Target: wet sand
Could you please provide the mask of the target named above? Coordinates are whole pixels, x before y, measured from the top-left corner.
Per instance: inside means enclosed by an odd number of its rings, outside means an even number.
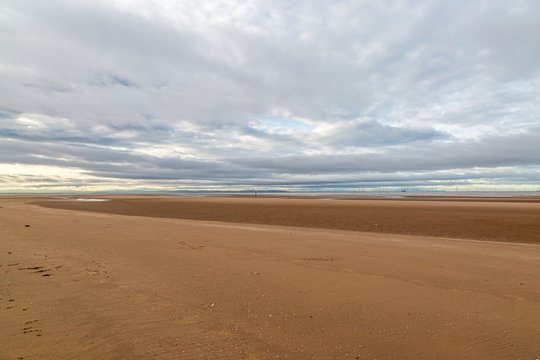
[[[34,197],[0,197],[0,359],[425,359],[535,359],[540,357],[540,203],[532,201],[454,201],[332,200],[152,197],[114,197],[108,202],[45,201]]]
[[[482,240],[512,242],[540,243],[540,198],[450,198],[436,197],[432,199],[424,198],[407,198],[396,200],[331,200],[288,198],[275,198],[197,197],[137,197],[115,196],[104,202],[82,201],[49,201],[43,200],[35,203],[48,207],[127,215],[259,224],[347,230],[379,233],[459,238]]]

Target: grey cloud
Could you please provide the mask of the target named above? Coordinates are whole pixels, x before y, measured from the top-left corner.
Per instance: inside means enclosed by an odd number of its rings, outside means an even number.
[[[420,147],[405,147],[377,153],[338,155],[317,155],[291,156],[278,158],[270,157],[263,157],[244,159],[231,159],[231,161],[249,167],[258,168],[280,173],[294,174],[303,173],[321,174],[328,173],[342,173],[375,171],[384,172],[407,171],[432,171],[446,169],[459,169],[481,167],[488,167],[540,165],[540,158],[538,154],[538,145],[540,141],[540,127],[531,133],[508,136],[496,136],[487,138],[482,141],[461,143],[457,142],[445,143],[437,143]]]
[[[346,146],[365,147],[376,147],[409,143],[419,141],[426,141],[444,138],[448,136],[432,129],[419,129],[403,128],[380,124],[379,122],[371,120],[372,121],[359,121],[347,122],[342,125],[332,129],[332,131],[326,132],[319,137],[321,142],[338,147]]]

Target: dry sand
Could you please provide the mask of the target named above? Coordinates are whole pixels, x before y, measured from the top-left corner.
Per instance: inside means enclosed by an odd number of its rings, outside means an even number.
[[[540,203],[536,201],[387,201],[218,198],[118,197],[108,202],[55,201],[36,205],[34,197],[0,197],[0,359],[467,359],[538,359],[540,354]]]

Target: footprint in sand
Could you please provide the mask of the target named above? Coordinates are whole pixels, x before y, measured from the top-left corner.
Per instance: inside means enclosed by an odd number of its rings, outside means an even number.
[[[43,266],[35,266],[33,267],[26,267],[18,268],[18,270],[37,270],[32,272],[35,273],[37,273],[43,275],[41,276],[47,277],[52,275],[54,274],[46,273],[52,269],[43,269]],[[17,264],[18,266],[18,263]]]
[[[27,326],[22,329],[22,332],[24,335],[31,334],[38,336],[42,336],[42,334],[41,330],[37,329],[35,329],[31,326]]]
[[[99,275],[100,273],[100,271],[99,270],[95,270],[86,268],[85,271],[86,271],[88,275]]]
[[[311,258],[303,258],[299,260],[306,261],[338,261],[342,259],[335,257],[313,257]]]
[[[34,267],[18,268],[18,270],[38,270],[43,268],[43,266],[36,266]]]
[[[203,245],[196,245],[188,243],[187,243],[184,241],[179,241],[179,244],[185,247],[189,247],[190,249],[197,250],[204,250],[205,246]]]
[[[43,269],[35,271],[32,273],[45,273],[51,270],[52,269]]]

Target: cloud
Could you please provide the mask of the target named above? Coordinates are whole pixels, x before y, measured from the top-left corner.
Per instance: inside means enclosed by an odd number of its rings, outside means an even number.
[[[421,141],[431,141],[448,137],[444,134],[431,128],[423,129],[418,129],[385,125],[373,120],[369,121],[361,121],[356,121],[340,122],[319,130],[317,137],[321,142],[336,147],[345,147],[349,146],[356,147],[375,147],[388,146]]]
[[[505,182],[520,174],[532,184],[537,182],[540,99],[540,23],[538,2],[430,1],[332,2],[237,2],[155,1],[150,7],[145,1],[22,1],[0,4],[0,163],[44,166],[77,170],[84,181],[68,181],[79,186],[90,179],[111,184],[134,181],[140,186],[162,186],[169,181],[218,186],[291,184],[308,187],[333,183],[350,184],[367,179],[389,184],[406,175],[408,181],[438,180],[441,172],[460,172],[460,180]],[[32,175],[31,171],[20,183],[31,183]],[[502,176],[503,169],[513,176]]]

